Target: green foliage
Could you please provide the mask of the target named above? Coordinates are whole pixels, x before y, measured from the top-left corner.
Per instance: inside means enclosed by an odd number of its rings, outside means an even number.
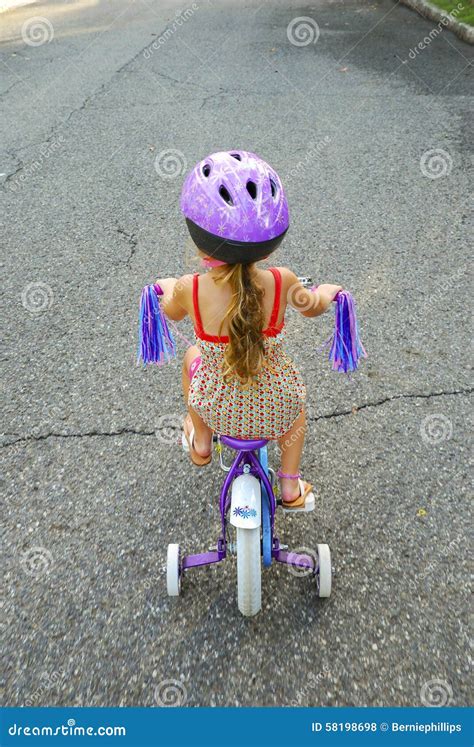
[[[460,2],[464,7],[459,12],[455,12],[453,16],[455,19],[464,23],[474,26],[474,4],[473,0],[458,0],[456,3],[451,0],[430,0],[431,3],[444,10],[452,13],[452,11],[458,8]]]

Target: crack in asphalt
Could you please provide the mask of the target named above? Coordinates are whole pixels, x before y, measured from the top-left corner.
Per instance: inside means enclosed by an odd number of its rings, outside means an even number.
[[[1,446],[4,448],[20,443],[31,442],[29,441],[37,442],[52,438],[62,438],[67,439],[97,437],[110,437],[126,435],[155,436],[157,432],[165,429],[160,429],[149,431],[125,427],[116,431],[102,431],[96,430],[80,433],[57,433],[53,432],[37,435],[30,434],[25,436],[20,437]],[[172,426],[168,426],[168,430]]]
[[[200,107],[198,108],[202,109],[206,105],[209,100],[223,96],[228,95],[229,92],[225,89],[221,89],[220,91],[216,92],[210,93],[202,99],[202,102]]]
[[[133,72],[126,69],[144,54],[144,52],[151,46],[153,42],[148,42],[147,44],[126,61],[118,68],[111,73],[109,78],[94,91],[87,96],[78,107],[71,109],[63,119],[52,126],[48,136],[42,141],[28,144],[28,145],[18,149],[19,150],[50,143],[57,131],[67,126],[73,115],[84,110],[88,107],[90,101],[106,92],[108,86],[110,86],[115,77],[125,72]],[[203,102],[208,98],[221,95],[227,91],[223,90],[218,92],[209,92],[208,88],[197,84],[193,84],[194,88],[198,87],[209,94]],[[2,186],[17,175],[23,168],[25,164],[21,161],[21,165],[13,172],[8,174]],[[159,72],[153,72],[158,76],[168,79],[183,86],[183,82],[169,75]],[[0,94],[0,98],[6,95],[16,83]],[[167,24],[161,33],[164,33],[168,27]],[[19,160],[15,155],[15,160]]]
[[[16,156],[16,154],[7,151],[8,155],[14,159],[18,163],[13,171],[7,173],[2,185],[2,187],[5,191],[5,185],[15,178],[18,173],[24,168],[24,162]]]
[[[135,232],[129,233],[124,229],[118,225],[117,232],[118,233],[126,238],[129,244],[130,248],[130,253],[126,261],[127,267],[131,270],[131,263],[137,248],[138,242],[137,234]]]
[[[159,432],[179,431],[181,429],[170,424],[154,430],[141,430],[134,428],[126,427],[113,431],[102,431],[96,430],[80,433],[57,433],[53,432],[37,435],[29,434],[15,439],[7,443],[2,444],[0,448],[7,448],[22,443],[43,441],[51,438],[78,439],[96,437],[112,437],[125,435],[150,436],[156,437]],[[439,397],[472,394],[474,388],[425,393],[412,393],[392,395],[375,402],[370,402],[354,407],[349,410],[339,411],[307,418],[311,423],[320,420],[326,420],[355,414],[364,409],[379,407],[389,402],[402,399],[429,399]],[[18,434],[4,433],[5,436]]]
[[[359,405],[355,405],[349,410],[345,410],[324,415],[320,415],[307,418],[311,423],[319,420],[328,419],[354,414],[359,411],[368,408],[377,407],[389,402],[401,399],[427,399],[444,396],[451,396],[461,394],[471,394],[474,390],[472,387],[471,388],[438,392],[424,393],[405,393],[392,395],[379,400],[375,402],[370,402]]]

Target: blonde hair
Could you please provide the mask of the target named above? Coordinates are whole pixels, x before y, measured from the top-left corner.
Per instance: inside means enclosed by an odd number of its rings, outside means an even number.
[[[264,363],[264,341],[262,333],[264,322],[264,312],[263,308],[264,288],[257,282],[255,270],[255,263],[226,265],[219,269],[214,280],[218,285],[229,283],[231,288],[232,294],[231,300],[219,328],[219,336],[227,319],[229,342],[225,350],[223,365],[223,374],[225,382],[234,376],[240,380],[240,384],[245,387],[252,385],[263,367]]]

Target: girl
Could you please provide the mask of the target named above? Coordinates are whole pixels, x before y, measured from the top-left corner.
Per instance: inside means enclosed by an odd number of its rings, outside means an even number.
[[[315,293],[303,287],[293,272],[285,267],[258,268],[257,262],[272,253],[281,242],[289,226],[288,204],[277,172],[255,154],[243,151],[215,153],[197,164],[185,180],[180,205],[206,273],[157,280],[163,291],[162,303],[166,316],[179,321],[189,314],[194,324],[196,345],[189,348],[184,356],[182,382],[188,413],[184,423],[184,434],[193,464],[201,467],[211,462],[212,432],[244,439],[261,438],[277,441],[281,451],[280,483],[283,507],[298,511],[308,511],[315,507],[312,485],[300,479],[299,467],[306,427],[304,408],[305,388],[300,374],[284,350],[282,339],[286,306],[290,305],[307,317],[318,316],[326,310],[342,287],[338,285],[320,285]]]

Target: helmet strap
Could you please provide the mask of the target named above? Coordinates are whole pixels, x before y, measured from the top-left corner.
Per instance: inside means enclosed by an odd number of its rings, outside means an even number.
[[[206,269],[211,269],[222,266],[228,264],[228,263],[216,259],[212,259],[208,257],[203,257],[205,258],[201,258],[201,265]]]

